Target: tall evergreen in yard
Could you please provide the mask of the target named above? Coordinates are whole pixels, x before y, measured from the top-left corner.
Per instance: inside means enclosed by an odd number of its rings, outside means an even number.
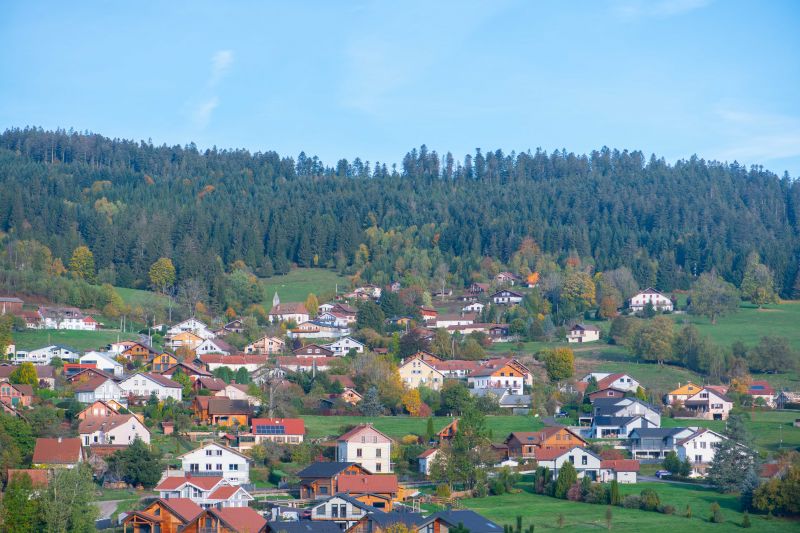
[[[384,406],[381,402],[378,390],[373,385],[366,393],[360,405],[361,410],[363,415],[369,417],[380,416],[384,410]]]
[[[722,492],[732,492],[740,490],[748,481],[750,471],[757,468],[757,457],[752,447],[752,440],[748,433],[741,415],[730,415],[724,433],[725,439],[718,443],[713,444],[715,454],[708,472],[708,481]]]
[[[559,472],[554,489],[554,497],[564,499],[571,486],[577,482],[577,471],[571,462],[565,462]]]
[[[619,489],[619,482],[615,479],[611,481],[610,492],[610,501],[611,505],[621,505],[622,500]]]

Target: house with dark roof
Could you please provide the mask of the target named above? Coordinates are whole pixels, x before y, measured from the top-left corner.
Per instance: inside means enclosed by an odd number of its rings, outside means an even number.
[[[448,510],[435,513],[427,518],[416,527],[416,531],[423,532],[443,532],[461,526],[466,529],[471,533],[500,533],[504,531],[503,527],[497,524],[477,513],[471,510]]]
[[[592,426],[584,430],[584,435],[588,438],[594,438],[598,439],[609,438],[626,438],[634,428],[642,428],[657,427],[640,415],[633,416],[595,416],[592,421]]]
[[[342,533],[342,529],[334,522],[328,521],[298,520],[300,521],[280,521],[267,523],[267,531],[270,533]]]
[[[160,374],[149,372],[136,374],[122,381],[119,386],[127,396],[138,399],[147,400],[154,394],[159,400],[165,400],[171,398],[178,402],[182,401],[182,385]]]
[[[695,431],[690,428],[679,428],[635,428],[630,431],[626,442],[626,446],[634,459],[645,460],[663,460],[668,452],[673,451],[677,453],[677,442],[682,439],[687,437]]]
[[[725,395],[708,388],[704,388],[688,398],[683,403],[683,408],[693,413],[696,418],[708,420],[726,420],[733,407],[733,401]]]
[[[536,459],[538,451],[554,449],[565,451],[576,447],[585,447],[587,444],[586,440],[568,428],[559,426],[548,426],[538,431],[530,432],[513,432],[505,439],[504,443],[507,447],[508,458],[521,459]]]
[[[341,493],[315,502],[309,509],[310,513],[310,519],[314,521],[321,521],[332,522],[345,530],[356,524],[360,520],[368,513],[373,512],[374,508],[350,495],[345,493]]]
[[[593,325],[579,324],[575,324],[567,333],[566,338],[569,343],[583,343],[599,341],[601,332],[599,328]]]
[[[649,423],[647,427],[661,427],[661,421],[660,409],[648,403],[636,398],[627,397],[627,398],[597,398],[592,405],[593,413],[594,417],[600,416],[615,417],[628,417],[641,416],[646,419]]]
[[[511,305],[518,304],[524,299],[524,295],[518,292],[512,291],[507,289],[503,289],[494,293],[490,297],[491,302],[498,305]]]
[[[300,497],[304,499],[312,499],[330,496],[339,492],[338,488],[339,480],[343,477],[368,474],[372,473],[365,469],[360,465],[349,462],[321,462],[317,461],[298,472],[297,477],[300,478]]]

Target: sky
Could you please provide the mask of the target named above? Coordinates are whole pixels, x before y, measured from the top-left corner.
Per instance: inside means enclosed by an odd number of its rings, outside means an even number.
[[[84,1],[80,2],[6,0],[0,10],[0,129],[30,125],[70,129],[161,144],[276,151],[295,158],[302,150],[332,166],[340,158],[399,163],[406,152],[423,144],[443,154],[450,150],[458,160],[475,149],[513,151],[564,149],[583,154],[604,146],[653,153],[671,162],[694,155],[707,159],[762,166],[776,173],[800,177],[800,2],[793,0],[636,0],[534,1],[530,0],[245,2]]]

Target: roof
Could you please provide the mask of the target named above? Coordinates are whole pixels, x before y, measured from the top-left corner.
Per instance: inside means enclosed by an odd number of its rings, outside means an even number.
[[[218,517],[235,531],[242,533],[257,533],[263,529],[268,521],[255,510],[249,507],[228,507],[219,509],[209,509],[208,512]]]
[[[615,427],[620,426],[624,426],[628,424],[632,421],[637,418],[641,418],[641,415],[634,416],[627,416],[623,417],[609,416],[595,416],[593,419],[592,426],[596,427],[599,426],[611,426]]]
[[[609,388],[613,382],[629,374],[625,373],[613,373],[597,381],[597,385],[598,389],[602,389]]]
[[[289,521],[267,522],[268,530],[278,533],[342,533],[341,527],[332,521],[302,520],[298,521]]]
[[[529,444],[538,445],[562,430],[564,430],[570,433],[575,437],[586,443],[586,441],[576,433],[568,428],[561,426],[548,426],[536,432],[512,432],[506,439],[506,441],[513,437],[524,444]]]
[[[77,463],[82,454],[80,438],[37,438],[32,459],[32,464],[73,464]]]
[[[246,459],[251,462],[253,460],[246,455],[236,450],[216,442],[210,442],[200,447],[189,451],[182,454],[177,457],[182,458],[190,454],[209,447],[214,446],[218,447],[224,450]]]
[[[577,330],[590,331],[601,331],[598,327],[591,325],[579,324],[575,324],[571,329],[571,331]]]
[[[267,355],[248,354],[230,355],[226,356],[219,354],[203,354],[198,357],[198,359],[205,364],[239,365],[251,364],[260,365],[267,363],[268,359]]]
[[[631,430],[631,433],[635,432],[641,438],[660,438],[662,439],[685,430],[687,428],[676,427],[671,428],[635,428]]]
[[[349,467],[355,464],[351,462],[319,462],[319,461],[309,465],[298,473],[297,476],[301,478],[327,478],[335,476]]]
[[[353,437],[358,434],[363,430],[370,429],[390,440],[392,440],[390,437],[378,430],[370,423],[366,424],[360,424],[338,437],[337,441],[349,441]]]
[[[172,498],[168,499],[162,499],[156,500],[174,513],[186,523],[191,521],[202,513],[203,509],[193,501],[187,498]]]
[[[148,372],[141,373],[135,374],[126,379],[126,381],[139,377],[143,377],[148,379],[163,387],[170,388],[176,388],[181,389],[182,385],[162,375]]]
[[[153,489],[157,491],[171,491],[176,490],[185,484],[189,483],[205,491],[209,491],[223,481],[223,477],[219,476],[184,476],[167,476]]]
[[[13,477],[27,474],[31,479],[33,486],[47,486],[49,483],[49,471],[46,469],[8,469],[7,474],[7,479],[9,480],[13,479]]]
[[[373,523],[379,525],[383,531],[392,526],[398,524],[402,524],[410,527],[411,531],[417,531],[416,526],[420,526],[427,521],[423,514],[418,513],[398,511],[388,512],[372,512],[369,516]]]
[[[126,423],[132,419],[137,419],[133,414],[115,414],[108,416],[93,416],[87,417],[81,421],[78,430],[79,434],[92,433],[98,431],[109,431]],[[139,424],[146,429],[145,424]]]
[[[638,472],[640,468],[640,464],[639,461],[631,459],[623,459],[621,460],[605,460],[601,461],[601,468],[613,470],[617,472]]]
[[[14,297],[0,297],[0,302],[5,303],[25,303],[21,299]]]
[[[354,389],[355,385],[351,376],[347,375],[337,375],[331,374],[327,377],[333,382],[341,383],[342,387]]]
[[[274,426],[278,427],[283,426],[284,430],[281,434],[296,435],[303,435],[305,432],[304,420],[297,418],[255,418],[251,420],[251,427],[252,433],[256,434],[256,426]]]
[[[195,383],[199,383],[202,388],[208,389],[211,391],[221,391],[226,387],[227,383],[223,380],[215,377],[199,376],[195,381]]]
[[[456,527],[460,524],[472,533],[495,533],[503,531],[502,527],[479,514],[471,510],[450,510],[437,512],[429,517],[425,523],[437,520],[444,522],[450,526]]]
[[[241,488],[240,486],[224,485],[215,490],[215,491],[208,496],[209,499],[227,500],[233,496]]]
[[[766,381],[751,381],[747,394],[752,395],[774,395],[775,391],[773,387]]]
[[[431,456],[437,452],[439,448],[431,448],[426,450],[417,456],[417,458],[426,458]]]
[[[684,385],[680,386],[667,394],[671,395],[692,395],[699,391],[703,388],[691,382],[689,382]]]
[[[699,428],[690,435],[683,439],[680,440],[675,444],[682,445],[706,433],[710,433],[722,439],[726,438],[710,429],[704,428]]]
[[[270,310],[269,315],[299,314],[310,314],[303,303],[295,302],[288,302],[286,303],[281,303],[275,306]]]
[[[375,493],[379,494],[394,493],[398,492],[398,483],[397,476],[392,474],[374,474],[362,475],[349,475],[341,476],[338,481],[338,489],[340,492],[359,493]]]
[[[10,383],[8,384],[19,392],[24,396],[33,396],[34,392],[32,386],[28,384],[14,384]]]

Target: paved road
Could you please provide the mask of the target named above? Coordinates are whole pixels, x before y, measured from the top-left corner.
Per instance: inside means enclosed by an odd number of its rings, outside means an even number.
[[[118,504],[121,500],[110,500],[106,501],[99,501],[95,502],[100,511],[99,519],[105,519],[110,518],[116,509]]]

